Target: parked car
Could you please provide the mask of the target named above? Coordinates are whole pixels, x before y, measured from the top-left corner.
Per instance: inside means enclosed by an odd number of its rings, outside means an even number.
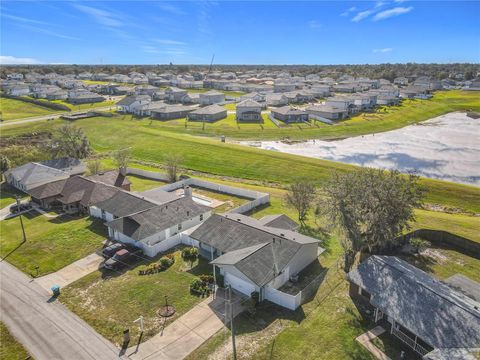
[[[124,244],[120,243],[114,243],[102,249],[101,253],[104,258],[108,259],[115,255],[116,252],[122,249],[126,248]]]
[[[115,254],[110,258],[106,260],[103,266],[109,270],[117,269],[129,264],[140,259],[143,253],[141,249],[137,248],[128,250],[126,247],[115,252]]]
[[[16,213],[28,210],[29,210],[33,207],[28,203],[22,203],[18,204],[15,204],[10,207],[10,212],[12,213]]]

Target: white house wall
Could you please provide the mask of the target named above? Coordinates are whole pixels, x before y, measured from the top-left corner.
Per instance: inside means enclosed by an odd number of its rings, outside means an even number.
[[[291,260],[288,266],[290,270],[290,276],[298,274],[302,270],[316,259],[318,255],[317,253],[318,249],[318,243],[313,243],[311,244],[307,244],[303,245],[300,249],[294,256]]]

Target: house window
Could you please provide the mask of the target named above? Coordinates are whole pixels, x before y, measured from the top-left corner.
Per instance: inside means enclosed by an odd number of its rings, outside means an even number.
[[[180,231],[182,228],[182,224],[178,224],[178,230]]]
[[[200,218],[200,221],[203,221],[203,217],[204,219],[203,214],[201,214],[199,218]]]

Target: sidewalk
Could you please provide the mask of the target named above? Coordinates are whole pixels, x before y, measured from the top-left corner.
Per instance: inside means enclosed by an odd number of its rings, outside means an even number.
[[[385,332],[385,328],[378,326],[371,330],[357,337],[356,340],[361,344],[375,357],[380,360],[392,360],[389,357],[374,345],[370,342],[377,337]]]
[[[100,264],[105,259],[95,253],[93,253],[53,273],[33,279],[35,282],[48,292],[50,292],[53,285],[58,285],[62,288],[98,269]]]
[[[214,300],[211,296],[180,317],[168,326],[160,333],[138,346],[133,346],[127,349],[126,355],[133,360],[182,360],[217,332],[223,328],[224,322],[225,304],[222,291],[218,289],[216,298]],[[234,316],[238,315],[243,309],[241,302],[242,299],[237,295],[233,295],[232,302],[235,304],[234,309]]]

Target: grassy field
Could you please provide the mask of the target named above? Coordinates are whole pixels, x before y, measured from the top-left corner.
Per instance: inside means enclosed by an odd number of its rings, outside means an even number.
[[[49,218],[32,211],[22,216],[25,227],[27,242],[21,245],[22,239],[22,232],[19,217],[1,221],[0,252],[2,258],[6,256],[7,261],[22,271],[28,274],[36,274],[35,267],[39,265],[39,275],[43,275],[57,270],[92,253],[101,246],[107,235],[106,229],[101,221],[84,218],[75,218],[68,216],[63,216],[55,218]]]
[[[166,324],[155,314],[165,302],[164,296],[168,296],[168,302],[176,307],[176,314],[167,321],[170,322],[189,310],[203,299],[190,293],[189,288],[191,281],[199,275],[211,273],[211,268],[206,261],[202,259],[190,268],[190,264],[183,261],[180,250],[172,250],[176,261],[170,268],[163,272],[142,276],[138,275],[138,265],[130,270],[120,273],[111,272],[103,274],[99,271],[92,273],[63,289],[60,299],[67,307],[88,322],[99,333],[116,344],[121,344],[123,330],[129,327],[133,344],[139,335],[138,327],[132,322],[142,314],[145,320],[145,330],[143,334],[142,341],[158,333]]]
[[[2,323],[0,323],[0,359],[5,360],[24,360],[28,358],[29,354],[24,348],[10,333],[7,327]]]
[[[0,97],[0,108],[1,114],[0,118],[6,121],[24,118],[31,117],[53,114],[57,113],[60,111],[51,109],[34,104],[18,100]]]
[[[128,179],[131,183],[131,191],[140,192],[156,188],[165,185],[166,183],[161,181],[149,179],[140,176],[132,175],[128,175],[127,177]]]
[[[218,140],[185,135],[163,130],[167,125],[160,122],[144,120],[132,120],[128,117],[99,117],[75,121],[75,125],[84,128],[95,150],[100,153],[130,147],[134,158],[146,162],[161,164],[164,160],[165,154],[174,150],[183,157],[182,167],[209,174],[262,182],[283,184],[294,181],[299,178],[307,178],[320,184],[324,183],[334,171],[350,171],[354,166],[318,159],[309,158],[226,143],[222,143]],[[422,179],[422,183],[428,187],[427,202],[460,209],[466,212],[480,213],[480,188],[430,179]],[[10,126],[2,129],[2,137],[43,130],[51,130],[63,123],[60,119],[54,121]],[[254,127],[260,132],[259,125],[249,125]]]

